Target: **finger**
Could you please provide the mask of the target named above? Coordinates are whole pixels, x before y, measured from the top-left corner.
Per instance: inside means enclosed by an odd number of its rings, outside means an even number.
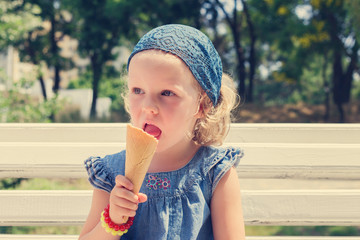
[[[124,209],[132,210],[136,211],[138,207],[138,203],[137,202],[133,202],[123,198],[119,198],[115,199],[112,203],[116,206]]]
[[[110,217],[114,223],[120,224],[124,223],[123,221],[123,217],[134,217],[136,214],[136,210],[129,209],[116,206],[117,205],[111,205],[109,211]]]
[[[129,179],[122,175],[117,175],[115,179],[116,186],[119,187],[123,187],[129,190],[132,190],[133,189],[133,185],[131,181]]]
[[[139,193],[138,196],[138,201],[139,203],[143,203],[147,201],[147,195],[142,193]]]
[[[125,199],[134,203],[138,203],[138,196],[131,191],[123,187],[118,187],[113,189],[110,196],[111,200],[120,199]]]

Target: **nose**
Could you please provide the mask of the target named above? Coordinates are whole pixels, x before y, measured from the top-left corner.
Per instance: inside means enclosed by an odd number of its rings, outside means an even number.
[[[144,104],[143,107],[143,111],[148,114],[151,114],[155,115],[159,113],[159,111],[158,107],[156,103],[157,102],[152,99],[147,99]]]

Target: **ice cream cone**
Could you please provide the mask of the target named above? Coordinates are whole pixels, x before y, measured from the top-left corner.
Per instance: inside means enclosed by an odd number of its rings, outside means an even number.
[[[133,191],[135,194],[139,193],[140,189],[146,173],[147,172],[156,149],[158,142],[156,138],[140,129],[128,124],[127,127],[126,153],[125,176],[134,184]]]

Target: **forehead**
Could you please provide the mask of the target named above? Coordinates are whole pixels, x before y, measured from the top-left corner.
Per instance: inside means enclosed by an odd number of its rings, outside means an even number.
[[[176,55],[159,50],[152,49],[150,50],[146,50],[139,52],[133,56],[129,64],[129,69],[128,71],[129,75],[129,79],[136,76],[137,77],[144,69],[149,73],[153,73],[159,75],[164,74],[172,74],[178,77],[189,79],[194,86],[195,87],[201,89],[200,86],[194,77],[188,66],[178,57]]]
[[[133,56],[129,64],[129,72],[130,72],[134,62],[136,63],[140,61],[149,61],[149,64],[155,64],[155,59],[157,61],[156,62],[160,62],[164,66],[172,64],[172,65],[187,68],[186,64],[179,58],[175,55],[160,50],[152,49],[150,50],[146,50],[139,52]]]

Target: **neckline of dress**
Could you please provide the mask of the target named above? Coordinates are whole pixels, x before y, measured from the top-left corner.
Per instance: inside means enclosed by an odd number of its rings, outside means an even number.
[[[169,171],[155,172],[147,172],[146,175],[150,175],[163,174],[167,174],[179,172],[184,170],[185,169],[190,168],[188,167],[194,163],[194,162],[203,151],[206,147],[205,146],[201,146],[197,151],[193,157],[192,157],[190,161],[183,166],[177,169]]]

